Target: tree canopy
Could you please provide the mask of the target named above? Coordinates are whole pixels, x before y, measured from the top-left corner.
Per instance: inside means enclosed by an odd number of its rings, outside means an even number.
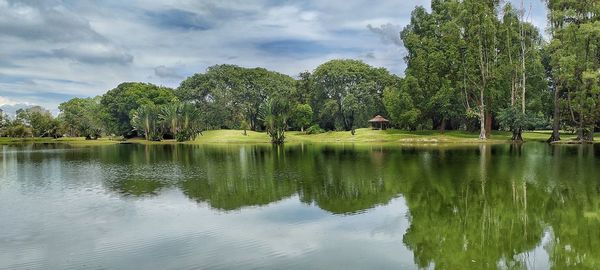
[[[139,82],[124,83],[96,98],[75,98],[60,105],[60,115],[55,119],[50,113],[23,111],[12,121],[2,120],[2,134],[10,136],[83,136],[90,139],[112,134],[125,137],[140,136],[155,140],[166,138],[192,139],[205,129],[248,129],[276,134],[274,140],[278,142],[287,129],[301,130],[310,127],[310,133],[326,130],[341,130],[354,132],[356,128],[366,127],[369,119],[378,114],[390,118],[392,127],[409,130],[457,130],[478,131],[482,140],[489,138],[495,130],[511,131],[515,141],[522,141],[522,131],[537,129],[554,129],[550,141],[560,140],[559,129],[576,132],[580,141],[591,141],[600,121],[600,25],[598,0],[547,0],[550,40],[544,40],[537,28],[528,21],[526,7],[517,8],[508,2],[471,0],[433,0],[430,9],[418,6],[412,11],[410,21],[398,35],[406,49],[404,76],[393,75],[386,68],[374,67],[360,60],[348,59],[333,59],[321,64],[311,71],[303,71],[295,77],[258,67],[254,68],[225,64],[212,66],[183,80],[176,89]]]

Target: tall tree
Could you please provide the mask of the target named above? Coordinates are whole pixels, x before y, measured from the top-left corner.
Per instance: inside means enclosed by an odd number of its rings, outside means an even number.
[[[491,106],[496,89],[496,80],[498,60],[498,52],[497,48],[498,44],[497,32],[498,28],[498,20],[496,13],[499,4],[499,0],[465,0],[463,3],[464,7],[462,16],[464,27],[464,33],[466,60],[465,65],[470,72],[466,75],[471,89],[475,90],[475,94],[478,107],[478,113],[480,125],[480,132],[479,139],[486,140],[489,136],[489,132],[491,128]]]
[[[517,10],[509,3],[504,6],[502,20],[499,29],[499,44],[498,48],[499,54],[498,77],[497,84],[499,89],[508,89],[509,93],[502,91],[498,96],[497,109],[497,117],[501,126],[513,132],[512,141],[523,141],[522,132],[526,129],[533,128],[537,123],[539,119],[544,119],[538,115],[546,111],[543,103],[548,95],[546,79],[541,59],[542,39],[537,29],[529,23],[525,22],[525,11],[522,4],[521,10]]]
[[[461,5],[459,1],[432,1],[432,10],[430,14],[422,7],[418,7],[412,12],[410,24],[405,27],[401,33],[401,37],[408,52],[406,59],[407,65],[406,78],[415,87],[409,88],[407,94],[411,96],[416,105],[421,111],[419,122],[428,123],[423,128],[436,128],[444,131],[448,127],[458,128],[463,122],[463,116],[469,102],[463,103],[466,98],[461,72],[462,61],[461,50],[465,43],[461,37],[461,23],[459,19],[461,12]]]
[[[555,94],[555,107],[553,133],[549,141],[555,141],[560,139],[558,133],[560,122],[559,117],[566,119],[567,126],[577,131],[579,141],[593,141],[593,133],[600,114],[600,94],[599,90],[600,81],[598,73],[600,66],[600,6],[597,0],[583,0],[579,1],[563,0],[548,0],[549,18],[551,27],[552,41],[549,47],[550,55],[550,63]]]

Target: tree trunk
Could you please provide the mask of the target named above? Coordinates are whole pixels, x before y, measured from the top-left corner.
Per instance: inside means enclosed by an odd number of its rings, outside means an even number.
[[[589,130],[586,129],[582,127],[581,126],[578,130],[577,135],[578,133],[577,140],[580,141],[582,143],[584,143],[593,142],[594,138],[593,139],[594,134],[592,133],[594,133],[593,129]]]
[[[439,129],[440,132],[443,133],[445,132],[446,128],[446,119],[447,118],[443,117],[440,124]]]
[[[484,107],[482,103],[480,110],[479,116],[480,120],[480,132],[479,139],[482,140],[486,140],[487,138],[485,128],[485,116]],[[481,96],[483,96],[483,92],[482,90]],[[481,101],[482,101],[483,104],[483,98]]]
[[[555,86],[554,95],[554,104],[553,125],[553,131],[551,137],[546,141],[549,143],[560,141],[560,132],[559,134],[560,126],[560,117],[559,90],[558,86]]]
[[[512,141],[517,142],[521,142],[523,141],[522,134],[522,130],[520,128],[516,128],[518,129],[513,130]]]
[[[486,121],[485,126],[486,138],[491,138],[492,128],[492,126],[493,120],[491,112],[487,111],[486,114]]]

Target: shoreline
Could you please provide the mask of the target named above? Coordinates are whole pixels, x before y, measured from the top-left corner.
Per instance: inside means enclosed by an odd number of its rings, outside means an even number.
[[[295,131],[291,131],[286,134],[286,144],[310,143],[319,144],[355,144],[378,145],[425,145],[429,146],[444,145],[453,145],[506,144],[519,143],[511,141],[509,132],[494,132],[489,140],[484,141],[478,140],[478,134],[461,131],[448,131],[444,132],[434,131],[373,130],[372,130],[364,128],[356,130],[356,134],[352,135],[347,131],[334,131],[310,135]],[[75,137],[64,138],[10,138],[4,137],[0,138],[0,145],[11,145],[37,143],[62,143],[77,146],[89,146],[123,144],[145,144],[149,145],[174,144],[206,145],[211,144],[270,144],[270,140],[267,134],[263,132],[246,131],[247,135],[243,135],[243,130],[212,130],[204,132],[193,141],[179,142],[174,140],[152,141],[147,141],[141,138],[122,140],[108,137],[95,140],[87,140]],[[531,142],[545,142],[551,133],[544,131],[523,132],[524,143]],[[562,133],[562,141],[551,143],[553,145],[579,145],[583,143],[573,140],[575,135]],[[594,144],[597,142],[589,142],[583,144]]]

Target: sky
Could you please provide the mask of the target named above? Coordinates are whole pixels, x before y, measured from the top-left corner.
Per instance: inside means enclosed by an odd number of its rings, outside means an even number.
[[[418,5],[430,8],[430,0],[297,0],[155,0],[0,0],[0,106],[42,105],[56,113],[58,104],[74,97],[87,97],[100,95],[124,82],[139,81],[176,88],[184,78],[216,64],[234,64],[246,67],[262,67],[293,76],[303,71],[312,71],[320,64],[332,59],[341,58],[359,59],[373,66],[384,67],[401,76],[406,66],[404,59],[406,53],[398,34],[410,20],[410,12]],[[530,11],[529,20],[543,31],[546,27],[546,10],[541,0],[523,0]],[[522,0],[510,0],[519,8]]]

